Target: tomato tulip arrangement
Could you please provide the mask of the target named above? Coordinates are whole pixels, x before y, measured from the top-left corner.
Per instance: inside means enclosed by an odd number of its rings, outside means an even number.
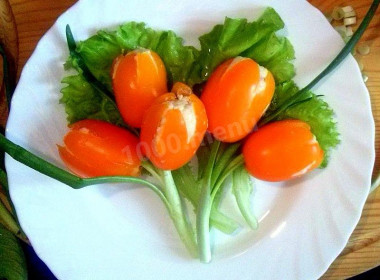
[[[141,162],[148,159],[157,173],[178,169],[187,164],[196,153],[201,144],[207,129],[216,138],[210,152],[210,157],[203,180],[204,188],[198,208],[197,221],[198,241],[202,260],[206,262],[211,260],[208,233],[213,197],[210,187],[215,170],[227,168],[218,168],[217,156],[220,142],[234,143],[245,138],[242,150],[248,172],[257,178],[270,181],[280,181],[300,176],[318,167],[323,160],[323,152],[311,131],[309,125],[302,121],[294,120],[273,122],[252,133],[254,127],[270,105],[275,89],[275,82],[271,73],[251,59],[238,56],[219,65],[206,83],[200,99],[193,92],[189,86],[178,82],[173,85],[171,92],[165,93],[166,85],[166,71],[159,56],[154,51],[138,49],[117,58],[113,63],[111,74],[116,103],[125,122],[132,127],[140,127],[140,140],[126,129],[98,120],[83,120],[70,125],[70,130],[64,139],[66,147],[59,146],[60,156],[70,170],[80,176],[85,177],[106,176],[115,175],[134,176],[138,175]],[[241,208],[247,219],[248,224],[258,226],[254,216],[250,212],[249,205]],[[229,172],[239,168],[244,161],[238,156],[238,161]],[[240,169],[236,180],[244,176],[245,169]],[[248,200],[249,193],[241,201]],[[188,245],[195,242],[186,241]]]
[[[253,187],[250,175],[257,179],[274,182],[287,180],[302,176],[317,168],[326,166],[330,152],[339,142],[332,111],[326,102],[309,90],[332,70],[349,54],[373,16],[380,1],[375,0],[356,33],[329,66],[307,86],[300,90],[291,79],[294,75],[294,51],[289,41],[274,33],[285,26],[278,14],[269,7],[257,21],[249,23],[244,19],[226,19],[224,25],[217,25],[211,32],[200,37],[201,49],[184,46],[181,39],[171,31],[155,31],[140,23],[133,22],[123,25],[115,32],[102,32],[77,45],[68,25],[66,31],[70,57],[65,67],[75,68],[79,74],[63,78],[62,100],[68,116],[69,129],[58,149],[61,159],[76,176],[49,163],[4,138],[0,136],[0,147],[17,160],[76,189],[96,184],[120,182],[141,184],[153,190],[164,203],[181,239],[191,255],[206,263],[212,260],[210,233],[211,226],[226,233],[232,233],[240,226],[235,220],[222,213],[219,207],[227,178],[231,177],[232,189],[238,207],[248,226],[254,230],[259,225],[252,211],[251,198]],[[185,209],[184,198],[194,207],[196,225],[194,229]],[[147,173],[155,178],[155,183],[137,176]],[[196,161],[195,167],[189,162]]]

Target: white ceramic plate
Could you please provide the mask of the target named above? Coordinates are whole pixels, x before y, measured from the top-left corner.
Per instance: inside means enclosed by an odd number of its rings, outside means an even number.
[[[160,200],[150,191],[137,186],[113,185],[102,185],[75,191],[22,165],[8,157],[6,161],[11,194],[22,225],[36,251],[59,279],[210,279],[315,279],[321,276],[343,248],[359,219],[369,188],[374,156],[374,126],[368,93],[362,81],[359,69],[353,58],[349,57],[336,71],[315,88],[316,93],[323,94],[336,113],[342,143],[334,152],[328,168],[316,171],[300,179],[285,183],[271,184],[258,181],[254,209],[260,220],[260,228],[256,231],[243,230],[233,238],[215,233],[214,261],[206,266],[188,257]],[[7,137],[58,165],[63,166],[57,154],[56,144],[61,143],[66,127],[64,108],[59,103],[61,86],[60,81],[65,74],[62,65],[68,55],[64,33],[66,23],[70,24],[77,39],[85,39],[100,28],[111,28],[130,20],[142,21],[156,29],[171,29],[186,39],[186,43],[198,46],[196,37],[206,32],[214,25],[223,21],[225,16],[255,18],[262,12],[265,6],[274,6],[285,22],[287,27],[283,32],[294,45],[296,53],[297,82],[302,87],[325,67],[343,46],[343,42],[318,10],[303,0],[283,1],[250,0],[227,1],[205,0],[196,3],[191,0],[178,1],[174,0],[159,1],[83,0],[62,15],[41,40],[24,69],[15,94],[7,129]]]

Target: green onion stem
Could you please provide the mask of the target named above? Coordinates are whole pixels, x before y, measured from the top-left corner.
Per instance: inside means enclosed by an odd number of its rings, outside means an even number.
[[[220,231],[227,234],[231,234],[237,230],[240,226],[241,225],[234,220],[227,216],[223,213],[218,210],[216,205],[213,202],[210,218],[210,222],[212,227],[214,227]]]
[[[205,174],[202,181],[202,187],[200,199],[196,217],[197,233],[198,249],[200,260],[205,263],[209,263],[211,260],[211,249],[209,232],[210,226],[210,216],[212,208],[211,191],[211,179],[213,170],[215,163],[216,158],[220,144],[220,142],[215,140],[212,145],[211,150],[210,156],[205,170]]]
[[[164,187],[164,192],[169,204],[169,212],[173,222],[181,239],[192,256],[195,257],[197,256],[197,247],[196,243],[195,234],[189,221],[184,210],[182,201],[174,181],[171,171],[162,171],[163,175]]]
[[[25,149],[12,142],[0,134],[0,146],[1,150],[9,154],[13,158],[22,163],[34,169],[39,172],[55,179],[75,189],[83,188],[83,179],[80,178],[60,168],[59,168],[48,162],[31,153]]]
[[[161,173],[159,169],[158,171],[149,160],[143,160],[141,164],[141,166],[153,176],[160,184],[162,187],[164,184],[164,182],[162,178],[162,174],[159,173]]]
[[[29,167],[41,173],[59,181],[75,189],[79,189],[87,186],[108,183],[135,183],[143,185],[154,191],[162,200],[167,207],[169,205],[167,199],[158,187],[148,181],[139,178],[127,176],[106,176],[90,178],[80,178],[56,166],[33,154],[22,147],[12,142],[0,134],[0,149],[10,155],[11,157]]]
[[[228,146],[218,160],[213,171],[211,181],[211,185],[214,186],[221,173],[230,162],[232,158],[241,145],[240,141],[239,143],[235,143]]]
[[[241,154],[235,158],[229,164],[224,170],[221,174],[216,182],[215,187],[214,185],[212,191],[211,196],[211,200],[214,201],[214,199],[221,186],[222,186],[224,182],[232,172],[238,168],[240,166],[244,164],[244,158],[242,154]]]
[[[379,5],[380,0],[374,0],[372,4],[359,27],[351,38],[331,63],[315,78],[306,86],[297,93],[294,97],[290,97],[286,100],[283,103],[278,109],[271,114],[261,119],[259,126],[264,125],[273,120],[288,108],[294,104],[302,101],[307,98],[308,92],[311,89],[321,80],[338,66],[351,52],[355,46],[362,36],[365,30],[369,24],[373,17]]]

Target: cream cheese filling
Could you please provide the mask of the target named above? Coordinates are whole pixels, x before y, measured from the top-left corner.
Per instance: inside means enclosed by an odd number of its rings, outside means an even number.
[[[163,114],[164,116],[160,122],[155,135],[155,139],[159,138],[163,127],[166,121],[166,112],[169,110],[179,110],[185,125],[187,134],[187,143],[190,143],[193,136],[196,132],[196,127],[197,123],[196,114],[193,106],[189,99],[189,97],[180,95],[179,94],[178,99],[165,102],[168,106],[165,113]]]
[[[187,135],[187,142],[189,143],[191,140],[196,131],[196,125],[197,123],[196,114],[193,106],[189,99],[189,97],[185,96],[179,95],[177,100],[169,101],[168,102],[168,109],[171,110],[179,110],[181,113],[183,120],[185,124]]]
[[[259,82],[251,87],[250,96],[251,100],[258,94],[265,90],[266,86],[266,84],[265,80],[268,74],[268,70],[265,68],[261,66],[259,66]]]

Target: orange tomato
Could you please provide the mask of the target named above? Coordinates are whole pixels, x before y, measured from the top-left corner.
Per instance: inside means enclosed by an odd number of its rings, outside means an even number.
[[[145,112],[153,102],[155,98],[167,92],[167,82],[165,66],[158,54],[150,50],[143,49],[130,52],[128,54],[118,56],[114,61],[111,72],[112,76],[113,88],[117,105],[122,116],[125,122],[131,126],[137,128],[141,127],[143,116]]]
[[[113,175],[138,176],[141,161],[137,153],[138,138],[128,131],[119,127],[103,121],[95,120],[82,120],[69,126],[71,130],[64,136],[64,142],[65,146],[58,146],[60,157],[68,168],[77,175],[83,177],[91,177]]]
[[[271,73],[251,59],[242,57],[237,57],[228,60],[221,64],[211,75],[201,95],[201,99],[205,106],[209,122],[209,130],[213,135],[217,139],[224,142],[234,142],[242,139],[250,133],[271,102],[274,93],[275,85],[274,79]]]
[[[249,136],[243,146],[243,154],[246,167],[250,174],[259,179],[267,181],[282,181],[298,177],[318,167],[324,159],[324,153],[315,137],[310,130],[310,126],[305,122],[298,120],[284,120],[268,124],[260,128]]]
[[[173,92],[165,94],[157,98],[154,103],[147,111],[142,124],[140,138],[145,154],[152,162],[157,167],[166,170],[173,170],[181,167],[191,159],[200,145],[205,133],[207,129],[207,118],[204,106],[198,97],[194,95],[189,87],[181,83],[176,83],[173,88]]]

